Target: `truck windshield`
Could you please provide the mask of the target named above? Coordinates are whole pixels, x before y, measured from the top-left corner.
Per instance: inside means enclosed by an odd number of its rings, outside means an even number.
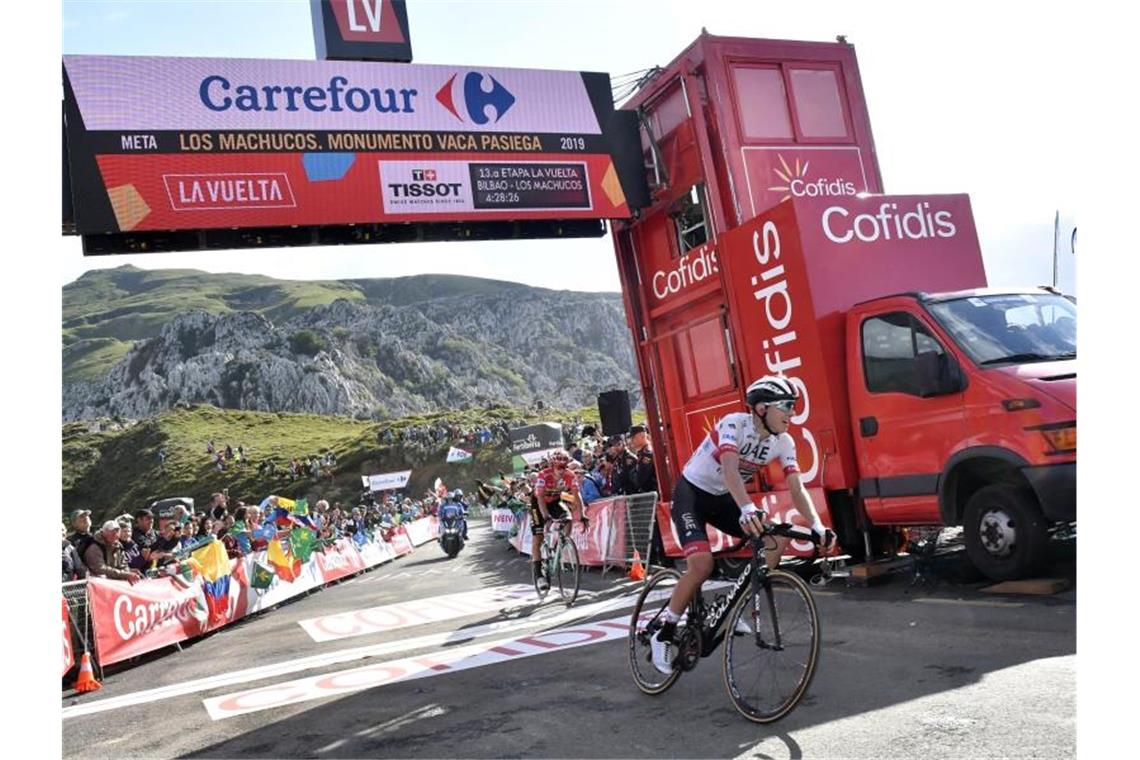
[[[1042,293],[986,295],[951,300],[928,304],[929,310],[974,362],[981,366],[1072,359],[1076,357],[1076,306],[1068,299],[1059,295]]]

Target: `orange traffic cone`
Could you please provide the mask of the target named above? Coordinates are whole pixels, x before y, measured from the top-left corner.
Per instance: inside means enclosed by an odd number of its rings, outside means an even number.
[[[641,581],[645,579],[646,573],[644,568],[641,563],[641,559],[638,551],[635,548],[633,558],[633,562],[629,574],[629,578],[636,581]]]
[[[101,684],[95,680],[89,654],[90,653],[84,652],[81,659],[81,664],[77,682],[75,686],[76,691],[83,693],[97,690],[101,688]]]

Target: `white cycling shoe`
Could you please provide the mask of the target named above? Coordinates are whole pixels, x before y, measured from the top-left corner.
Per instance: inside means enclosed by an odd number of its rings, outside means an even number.
[[[665,675],[671,675],[673,671],[672,663],[674,646],[672,642],[663,641],[659,638],[660,630],[650,638],[651,654],[651,661],[654,667],[661,673]]]
[[[734,628],[734,633],[741,635],[750,635],[754,633],[753,629],[749,624],[744,615],[743,615],[738,618]]]

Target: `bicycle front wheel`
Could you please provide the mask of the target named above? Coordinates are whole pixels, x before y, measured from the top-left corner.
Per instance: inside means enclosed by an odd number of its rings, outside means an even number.
[[[672,674],[664,675],[652,665],[650,638],[660,629],[662,622],[661,616],[668,604],[673,590],[681,576],[676,570],[664,569],[650,577],[638,598],[631,617],[629,632],[629,648],[628,655],[631,674],[638,688],[646,694],[657,695],[668,689],[677,679],[682,671],[676,667]]]
[[[579,590],[580,574],[580,567],[575,543],[571,540],[564,539],[559,542],[556,571],[558,587],[562,599],[569,608],[575,600]]]
[[[769,574],[769,587],[745,595],[730,614],[723,655],[723,678],[731,700],[738,711],[749,720],[759,723],[771,723],[787,715],[804,695],[814,674],[819,657],[820,631],[817,608],[809,589],[801,577],[776,569]]]
[[[534,585],[537,593],[540,600],[543,600],[549,590],[549,578],[544,578],[548,583],[544,586],[539,579],[543,579],[543,575],[549,568],[547,543],[544,537],[540,544],[540,561],[537,565],[533,565],[532,576]]]

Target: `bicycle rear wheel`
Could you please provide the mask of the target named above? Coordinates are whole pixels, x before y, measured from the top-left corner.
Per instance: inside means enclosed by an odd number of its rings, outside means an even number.
[[[662,674],[652,665],[650,638],[661,626],[661,616],[668,603],[674,587],[681,576],[675,569],[664,569],[650,577],[638,598],[631,617],[628,640],[629,644],[628,658],[632,677],[638,688],[646,694],[655,695],[664,692],[677,680],[681,671],[677,667],[671,675]]]
[[[730,614],[723,656],[723,678],[731,700],[738,711],[752,722],[769,723],[781,719],[793,709],[805,693],[814,674],[819,657],[820,631],[817,608],[808,587],[800,577],[784,571],[776,570],[769,574],[770,588],[745,595]],[[753,633],[741,633],[746,628]]]
[[[575,600],[579,590],[580,574],[580,568],[576,546],[572,540],[563,538],[557,545],[559,554],[556,563],[556,571],[558,587],[562,599],[569,608]]]

